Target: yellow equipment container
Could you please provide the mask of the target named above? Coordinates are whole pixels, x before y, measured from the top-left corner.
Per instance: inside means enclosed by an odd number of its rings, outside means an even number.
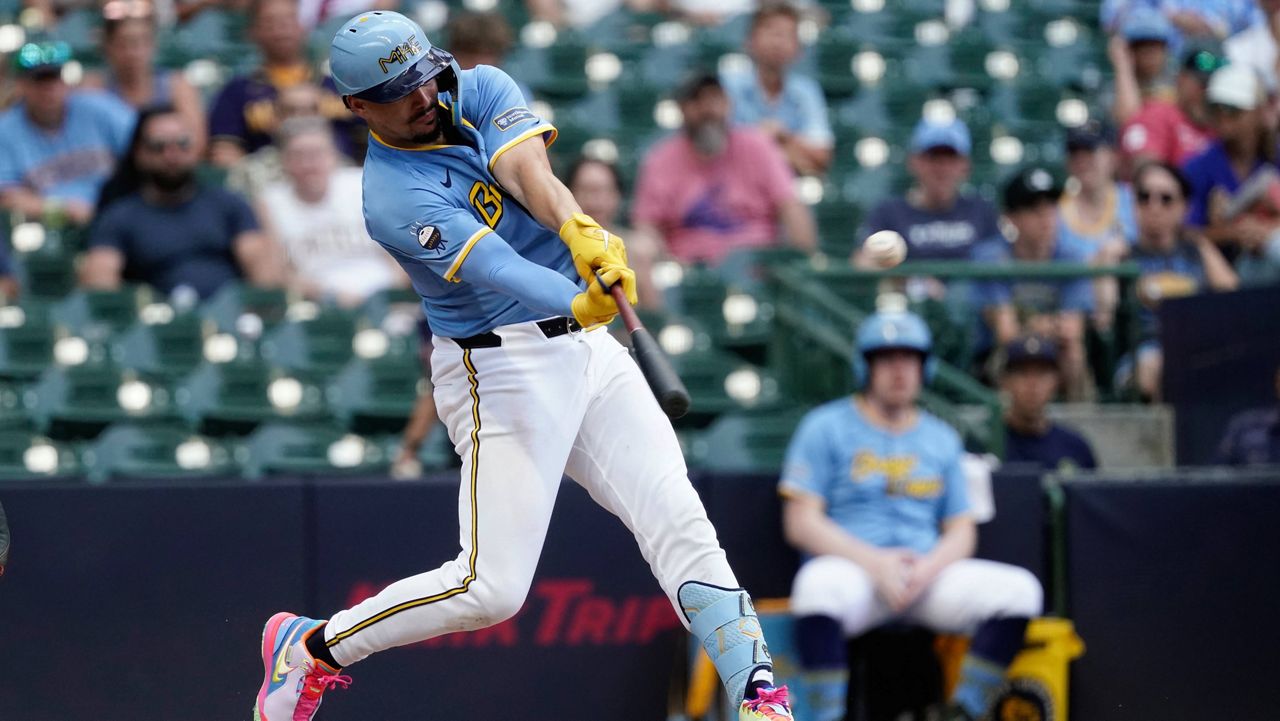
[[[1014,660],[1007,672],[1007,682],[994,703],[989,717],[990,721],[1064,721],[1068,719],[1068,683],[1070,662],[1084,653],[1085,647],[1070,620],[1058,618],[1037,618],[1030,621],[1027,629],[1024,649]],[[947,696],[951,695],[958,677],[961,663],[968,646],[968,639],[960,636],[939,636],[936,647],[942,662]]]

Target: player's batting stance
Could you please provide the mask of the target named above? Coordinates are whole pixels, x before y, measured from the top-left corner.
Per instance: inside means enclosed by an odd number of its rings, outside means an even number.
[[[923,384],[932,376],[931,336],[925,323],[913,313],[874,314],[857,330],[854,373],[861,393],[819,406],[804,418],[791,441],[780,486],[784,500],[784,528],[787,538],[807,556],[795,579],[790,603],[797,618],[798,649],[806,674],[807,696],[815,721],[837,721],[845,717],[845,640],[892,620],[903,619],[943,632],[972,634],[971,646],[945,720],[981,718],[1008,665],[1022,645],[1028,619],[1041,613],[1042,589],[1033,575],[1022,568],[970,558],[976,541],[961,464],[963,446],[955,430],[915,405]]]
[[[632,530],[644,556],[681,617],[712,657],[742,719],[791,720],[785,688],[774,688],[771,661],[748,595],[739,586],[687,475],[677,438],[632,358],[602,327],[619,311],[604,284],[620,283],[633,303],[636,283],[621,240],[584,215],[567,188],[552,175],[545,149],[556,131],[530,111],[512,79],[493,66],[461,71],[449,54],[431,45],[418,24],[395,12],[366,12],[343,25],[332,42],[331,75],[352,111],[369,123],[371,139],[364,169],[364,211],[370,235],[401,263],[421,296],[431,328],[437,335],[431,361],[435,400],[462,463],[459,508],[461,552],[437,569],[393,583],[376,595],[323,621],[277,613],[264,627],[262,652],[266,675],[254,709],[258,721],[300,721],[313,718],[326,688],[351,682],[340,670],[382,650],[453,632],[482,628],[510,618],[522,607],[531,584],[562,475],[567,473]]]

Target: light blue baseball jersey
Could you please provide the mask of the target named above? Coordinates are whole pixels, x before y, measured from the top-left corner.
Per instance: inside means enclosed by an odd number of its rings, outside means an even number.
[[[735,123],[746,125],[757,125],[765,121],[776,121],[790,133],[803,137],[808,142],[829,146],[835,140],[829,121],[827,105],[819,84],[813,79],[793,71],[785,75],[781,95],[773,102],[759,83],[754,68],[739,72],[722,74],[721,81],[731,102],[732,116]]]
[[[442,92],[440,120],[447,123],[451,113],[462,118],[457,127],[463,144],[403,148],[391,146],[372,133],[364,168],[363,199],[365,222],[370,235],[403,266],[420,296],[433,334],[457,339],[486,332],[498,326],[544,318],[548,314],[524,306],[512,296],[468,282],[463,264],[476,243],[490,235],[484,242],[504,241],[525,260],[552,270],[579,284],[579,280],[567,248],[554,229],[546,228],[500,186],[491,171],[501,154],[523,140],[541,135],[548,144],[555,139],[555,128],[532,113],[514,81],[499,69],[483,65],[460,73],[460,102]]]
[[[937,544],[941,522],[969,511],[966,483],[961,464],[963,446],[957,433],[936,417],[921,410],[912,429],[895,433],[871,424],[852,399],[847,397],[822,405],[805,415],[789,446],[779,487],[781,494],[805,494],[819,497],[825,502],[827,515],[849,533],[867,543],[881,548],[904,547],[925,554]]]
[[[72,91],[67,98],[64,123],[56,131],[48,132],[35,126],[26,115],[25,108],[21,103],[0,115],[0,188],[23,186],[45,197],[60,200],[78,200],[92,205],[97,202],[99,190],[115,166],[116,158],[126,150],[136,117],[135,111],[109,94],[95,91]]]

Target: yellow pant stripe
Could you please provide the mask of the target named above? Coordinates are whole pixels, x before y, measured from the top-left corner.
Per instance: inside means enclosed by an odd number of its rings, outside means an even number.
[[[469,572],[460,585],[434,595],[401,603],[357,624],[348,630],[339,633],[325,643],[328,647],[332,647],[344,640],[376,623],[403,611],[433,603],[465,593],[477,576],[478,548],[478,524],[477,501],[479,452],[479,434],[481,427],[479,404],[478,381],[475,368],[471,360],[471,348],[463,351],[463,362],[468,372],[468,378],[472,400],[473,429],[471,433],[472,449],[471,453],[470,498],[471,552],[469,558]]]

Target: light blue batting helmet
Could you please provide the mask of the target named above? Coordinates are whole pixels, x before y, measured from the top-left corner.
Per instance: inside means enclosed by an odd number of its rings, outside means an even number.
[[[388,103],[401,99],[437,76],[440,92],[448,92],[456,99],[459,68],[452,55],[432,45],[419,25],[411,19],[399,13],[390,11],[371,11],[359,14],[341,27],[335,35],[330,47],[330,72],[340,95],[356,97],[378,103]]]
[[[932,335],[926,323],[916,314],[904,311],[887,311],[873,314],[859,326],[856,337],[853,370],[857,387],[863,388],[870,377],[867,356],[878,351],[894,349],[906,349],[918,351],[924,356],[923,379],[926,384],[931,382],[936,370],[937,360],[932,354]]]

